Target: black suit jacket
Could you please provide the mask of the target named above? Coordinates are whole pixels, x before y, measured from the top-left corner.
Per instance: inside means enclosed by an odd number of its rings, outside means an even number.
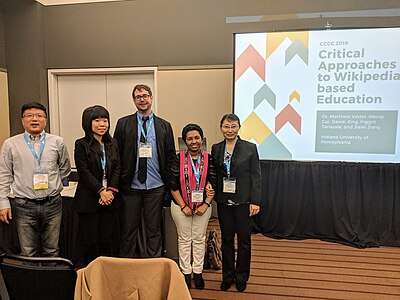
[[[223,193],[223,177],[227,177],[227,171],[224,162],[225,141],[213,145],[211,153],[217,173],[217,185],[215,198],[217,202],[225,204],[228,203],[228,198],[237,203],[248,203],[260,205],[261,197],[261,171],[258,152],[255,144],[242,140],[238,137],[231,160],[231,177],[236,178],[236,193]]]
[[[121,161],[121,167],[120,188],[123,192],[129,190],[135,173],[138,150],[137,144],[138,136],[138,128],[137,113],[124,117],[118,120],[115,130],[114,137],[118,142]],[[173,133],[170,123],[154,115],[154,126],[155,130],[160,173],[162,180],[166,182],[167,175],[176,158],[175,145]]]
[[[98,192],[102,187],[103,172],[101,164],[101,157],[89,144],[89,140],[85,138],[81,138],[75,141],[74,158],[79,177],[78,185],[75,195],[75,209],[79,212],[90,213],[97,212],[101,205],[98,203],[100,196]],[[106,173],[108,186],[117,190],[119,185],[120,167],[119,153],[117,143],[114,139],[111,144],[105,144],[106,156]],[[115,208],[117,201],[113,201],[112,204],[107,206],[108,209]]]

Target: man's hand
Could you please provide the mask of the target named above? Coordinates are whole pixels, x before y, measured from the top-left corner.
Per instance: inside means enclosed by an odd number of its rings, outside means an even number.
[[[2,221],[4,223],[9,224],[9,219],[10,221],[12,219],[12,215],[11,208],[4,208],[6,209],[1,209],[0,212],[0,221]]]

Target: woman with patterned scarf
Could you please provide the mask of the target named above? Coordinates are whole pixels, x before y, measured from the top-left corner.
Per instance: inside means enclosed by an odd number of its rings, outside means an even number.
[[[204,289],[204,281],[202,275],[205,251],[205,246],[206,232],[209,219],[211,215],[211,201],[213,200],[216,177],[215,169],[210,155],[206,152],[201,150],[203,138],[203,132],[200,126],[193,124],[187,124],[182,131],[182,137],[186,145],[187,149],[178,154],[176,164],[172,169],[171,179],[171,191],[173,198],[173,203],[171,203],[171,214],[177,227],[179,256],[179,265],[184,275],[187,286],[191,288],[191,274],[192,272],[196,289]],[[190,261],[193,256],[193,262]]]

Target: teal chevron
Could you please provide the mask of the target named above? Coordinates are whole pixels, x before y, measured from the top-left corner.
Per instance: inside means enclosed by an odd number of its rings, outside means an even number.
[[[274,92],[265,84],[255,93],[254,98],[254,108],[252,109],[256,109],[261,102],[265,100],[275,109],[276,107],[276,96]]]
[[[297,39],[286,49],[285,54],[285,65],[287,65],[295,55],[298,55],[308,66],[308,61],[309,51],[299,39]]]
[[[263,143],[258,146],[258,148],[259,156],[267,159],[286,160],[290,160],[292,159],[292,155],[291,153],[274,134],[272,134],[268,136],[268,137]]]

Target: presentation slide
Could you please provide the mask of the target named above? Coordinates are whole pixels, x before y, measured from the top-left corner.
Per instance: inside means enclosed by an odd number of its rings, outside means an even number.
[[[399,127],[398,117],[400,106],[400,28],[380,28],[378,29],[359,29],[255,33],[245,33],[235,34],[234,91],[234,113],[238,115],[242,124],[240,133],[241,138],[256,143],[261,159],[313,161],[386,162],[400,162]]]

